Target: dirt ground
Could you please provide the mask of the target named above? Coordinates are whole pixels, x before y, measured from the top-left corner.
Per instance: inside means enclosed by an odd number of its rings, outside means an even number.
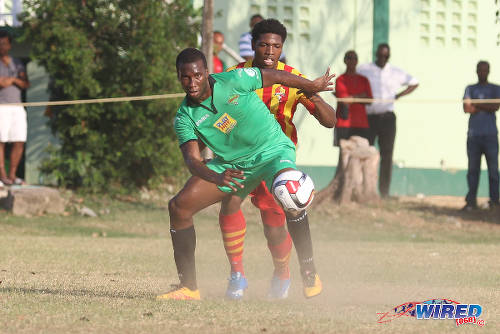
[[[209,208],[196,217],[197,239],[197,266],[199,285],[203,300],[199,302],[156,302],[155,295],[168,290],[169,284],[177,282],[168,228],[168,218],[164,206],[156,203],[126,203],[107,200],[89,200],[87,204],[98,212],[110,212],[95,218],[76,216],[19,218],[0,212],[0,333],[234,333],[435,333],[458,331],[463,332],[500,333],[500,228],[498,212],[484,209],[473,212],[462,212],[463,199],[449,197],[411,198],[407,197],[369,205],[354,204],[342,207],[326,204],[309,210],[317,266],[324,285],[323,294],[310,300],[304,298],[295,253],[291,257],[292,284],[289,298],[284,301],[268,301],[267,292],[272,272],[272,262],[267,249],[258,213],[247,202],[243,208],[248,224],[244,258],[249,287],[243,300],[237,303],[225,301],[223,297],[229,269],[223,248],[217,221],[217,208]],[[438,298],[483,306],[484,327],[468,323],[457,328],[453,320],[420,320],[403,316],[386,323],[376,322],[384,313],[393,314],[393,308],[407,302]]]

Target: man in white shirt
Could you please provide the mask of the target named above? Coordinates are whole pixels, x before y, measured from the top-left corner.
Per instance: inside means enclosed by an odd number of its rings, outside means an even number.
[[[387,63],[390,56],[390,48],[388,44],[382,42],[377,49],[375,63],[364,64],[358,67],[357,72],[367,77],[370,83],[374,99],[381,99],[388,100],[397,99],[414,91],[418,85],[418,80],[403,70],[393,66]],[[379,184],[379,190],[382,197],[389,197],[389,192],[391,179],[393,150],[396,132],[396,117],[394,113],[394,102],[376,102],[366,107],[369,125],[369,137],[370,145],[374,145],[377,138],[381,156]],[[402,87],[407,87],[403,90],[398,92]]]

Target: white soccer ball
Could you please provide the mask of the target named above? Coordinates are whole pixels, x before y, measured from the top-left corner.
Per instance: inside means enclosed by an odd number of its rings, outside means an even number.
[[[297,170],[292,170],[281,173],[274,181],[272,187],[272,193],[277,201],[286,212],[297,212],[306,209],[312,202],[314,195],[314,185],[312,179],[306,174]]]

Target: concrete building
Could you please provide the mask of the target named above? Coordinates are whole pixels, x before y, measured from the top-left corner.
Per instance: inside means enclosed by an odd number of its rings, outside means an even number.
[[[239,36],[248,30],[248,18],[255,13],[281,20],[287,27],[289,34],[285,47],[287,62],[311,78],[321,75],[329,65],[339,75],[344,72],[343,55],[349,49],[356,49],[361,63],[372,61],[374,50],[380,41],[391,44],[391,63],[406,70],[420,80],[420,86],[415,92],[397,102],[395,108],[398,120],[394,158],[395,162],[391,194],[435,194],[466,195],[466,136],[468,116],[463,113],[461,100],[466,85],[476,82],[475,65],[481,58],[491,63],[490,82],[500,83],[500,22],[495,23],[495,14],[500,5],[493,0],[269,0],[215,0],[214,28],[225,33],[225,43],[237,51]],[[301,168],[312,175],[319,189],[332,179],[338,157],[338,149],[332,146],[332,130],[323,128],[302,109],[295,115],[299,133],[298,162]],[[45,148],[53,139],[47,126],[43,107],[28,108],[29,133],[26,151],[26,179],[30,184],[42,181],[37,170]],[[48,99],[47,88],[48,78],[43,69],[30,62],[27,70],[32,85],[27,94],[27,101],[43,101]],[[17,26],[15,15],[23,5],[21,0],[0,0],[0,25]],[[486,172],[481,177],[479,196],[486,196],[488,190]],[[19,56],[28,56],[28,47],[16,44],[12,54]],[[331,94],[323,93],[324,98],[335,106],[335,99]],[[203,0],[193,0],[195,6],[200,6]],[[227,66],[235,62],[226,58]]]
[[[495,23],[495,14],[500,5],[493,0],[314,0],[252,0],[248,1],[215,1],[215,29],[226,32],[226,43],[237,50],[239,35],[249,29],[248,18],[255,13],[279,19],[286,25],[289,35],[285,47],[288,63],[297,68],[309,77],[315,77],[323,73],[328,65],[339,75],[344,72],[343,55],[349,49],[357,50],[360,64],[371,61],[377,45],[381,42],[388,42],[391,47],[390,63],[404,69],[419,79],[420,85],[414,93],[396,102],[397,132],[394,156],[395,161],[391,194],[439,194],[464,195],[467,189],[465,175],[467,166],[466,139],[468,116],[463,113],[461,100],[466,85],[477,82],[475,71],[477,62],[482,59],[489,61],[491,66],[490,81],[500,83],[500,22]],[[297,161],[316,181],[319,187],[326,185],[332,178],[339,151],[332,146],[332,131],[322,127],[302,110],[296,117],[299,134]],[[481,177],[480,196],[486,196],[488,190],[486,172]],[[332,95],[323,93],[324,98],[335,105],[335,100]]]

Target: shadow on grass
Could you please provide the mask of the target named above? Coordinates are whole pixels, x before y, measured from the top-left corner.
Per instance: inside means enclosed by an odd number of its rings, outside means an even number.
[[[439,206],[431,204],[425,203],[409,203],[406,205],[408,210],[415,211],[426,214],[430,214],[439,216],[454,217],[466,221],[478,221],[491,223],[500,225],[500,208],[490,209],[478,209],[470,211],[464,211],[459,209],[448,207]]]
[[[33,295],[49,295],[70,296],[79,297],[102,298],[129,299],[151,299],[155,297],[155,295],[146,293],[117,292],[107,291],[96,291],[84,289],[52,289],[48,288],[44,289],[34,288],[26,288],[6,287],[4,288],[0,288],[0,292],[10,294]]]

